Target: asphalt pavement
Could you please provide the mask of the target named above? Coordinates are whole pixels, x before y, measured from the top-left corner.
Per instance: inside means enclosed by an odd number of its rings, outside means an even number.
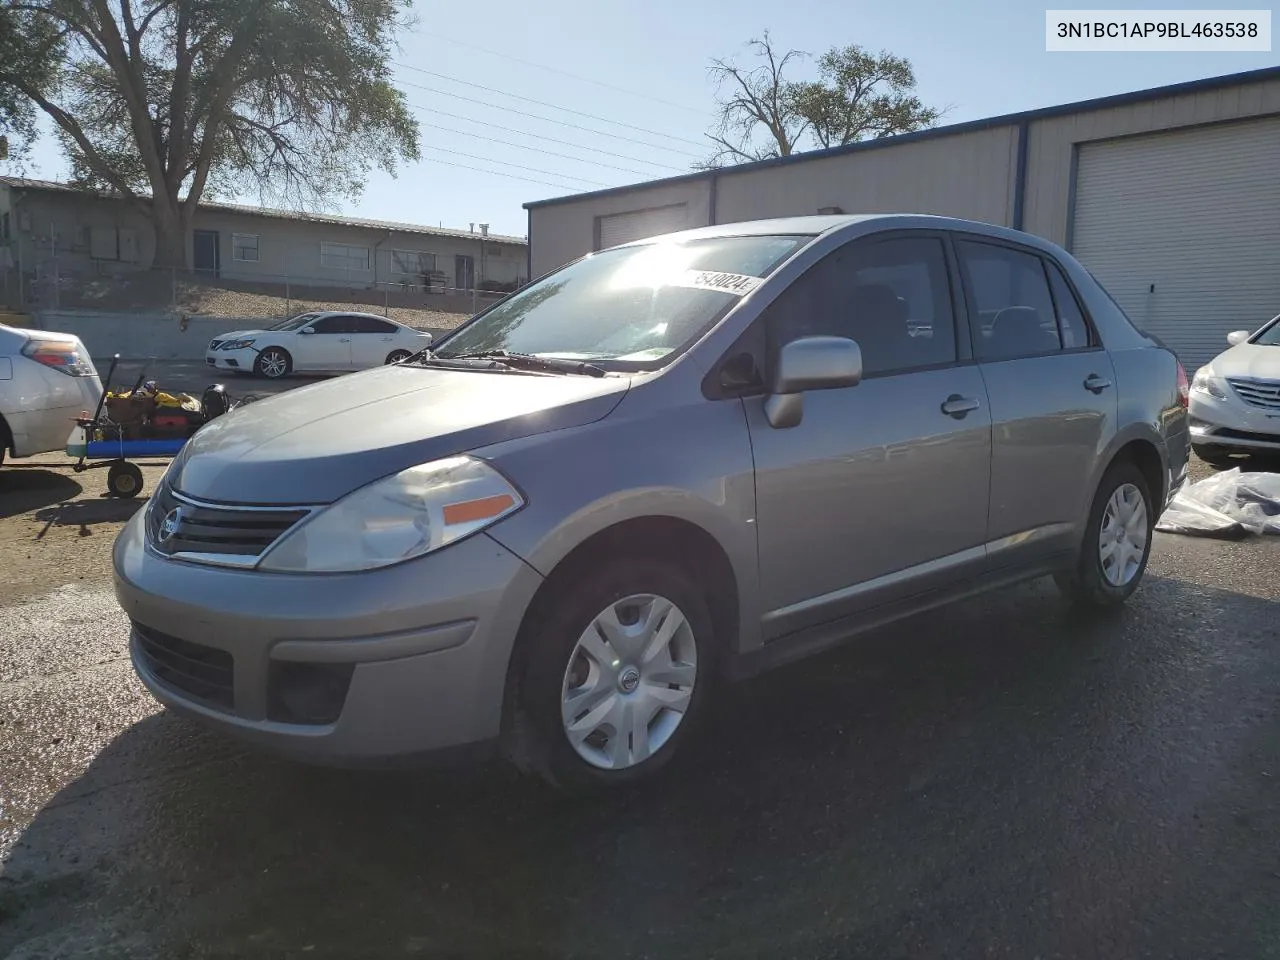
[[[604,797],[568,798],[502,767],[385,773],[318,770],[261,756],[161,710],[133,678],[126,656],[127,624],[111,598],[105,566],[113,533],[138,504],[103,499],[98,484],[39,467],[0,473],[0,623],[0,957],[749,957],[1280,958],[1280,537],[1229,542],[1158,535],[1147,580],[1120,614],[1083,618],[1064,609],[1052,585],[1042,580],[924,615],[722,693],[702,737],[660,783]]]

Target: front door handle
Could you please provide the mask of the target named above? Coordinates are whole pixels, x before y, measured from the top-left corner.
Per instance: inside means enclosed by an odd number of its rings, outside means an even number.
[[[957,394],[952,394],[941,405],[942,412],[957,419],[962,419],[970,412],[979,408],[980,404],[976,399],[964,397]]]
[[[1095,394],[1099,394],[1104,390],[1112,386],[1112,382],[1095,374],[1092,374],[1084,380],[1083,386],[1088,390]]]

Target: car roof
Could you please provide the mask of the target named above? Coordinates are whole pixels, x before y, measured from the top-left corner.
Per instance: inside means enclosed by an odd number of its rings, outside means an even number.
[[[853,215],[817,215],[744,221],[690,229],[635,241],[634,245],[670,240],[689,240],[728,237],[784,235],[816,237],[840,231],[865,232],[869,230],[924,229],[963,231],[1056,251],[1056,246],[1040,237],[1010,228],[981,221],[917,213],[885,213]],[[858,226],[865,229],[855,231]]]

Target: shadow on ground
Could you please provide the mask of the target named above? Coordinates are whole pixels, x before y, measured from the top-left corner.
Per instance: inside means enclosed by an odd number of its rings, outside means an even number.
[[[81,537],[93,535],[92,526],[105,523],[119,524],[126,521],[147,502],[145,498],[120,499],[104,496],[95,500],[81,500],[63,503],[37,511],[33,518],[45,524],[35,538],[42,539],[53,526],[78,526]]]
[[[70,476],[35,465],[28,466],[8,464],[0,468],[0,519],[12,517],[75,498],[83,492],[81,485]]]
[[[469,773],[369,774],[307,769],[246,752],[165,712],[128,728],[46,806],[13,847],[0,890],[0,954],[301,957],[364,956],[981,956],[1274,956],[1280,939],[1280,874],[1276,868],[1280,750],[1273,603],[1166,579],[1151,579],[1119,616],[1085,620],[1065,613],[1051,588],[1041,582],[924,616],[729,691],[688,754],[659,784],[609,796],[567,797],[497,766]]]

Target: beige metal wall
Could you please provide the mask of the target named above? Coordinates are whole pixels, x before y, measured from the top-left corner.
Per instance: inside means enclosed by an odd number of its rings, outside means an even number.
[[[531,275],[537,277],[593,250],[596,236],[596,221],[598,217],[681,203],[686,205],[686,228],[705,226],[709,223],[710,186],[706,178],[687,182],[653,187],[641,186],[620,194],[577,201],[572,200],[530,210],[530,241],[532,250]]]
[[[1017,127],[1005,126],[909,142],[798,163],[771,166],[740,172],[730,169],[721,174],[717,190],[716,219],[720,223],[784,216],[817,214],[822,207],[838,206],[848,213],[924,213],[962,217],[1006,225],[1012,222],[1017,150]]]
[[[1061,244],[1066,242],[1070,206],[1073,148],[1080,143],[1197,125],[1280,113],[1280,80],[1271,80],[1057,117],[1033,121],[1029,129],[1024,229]]]

